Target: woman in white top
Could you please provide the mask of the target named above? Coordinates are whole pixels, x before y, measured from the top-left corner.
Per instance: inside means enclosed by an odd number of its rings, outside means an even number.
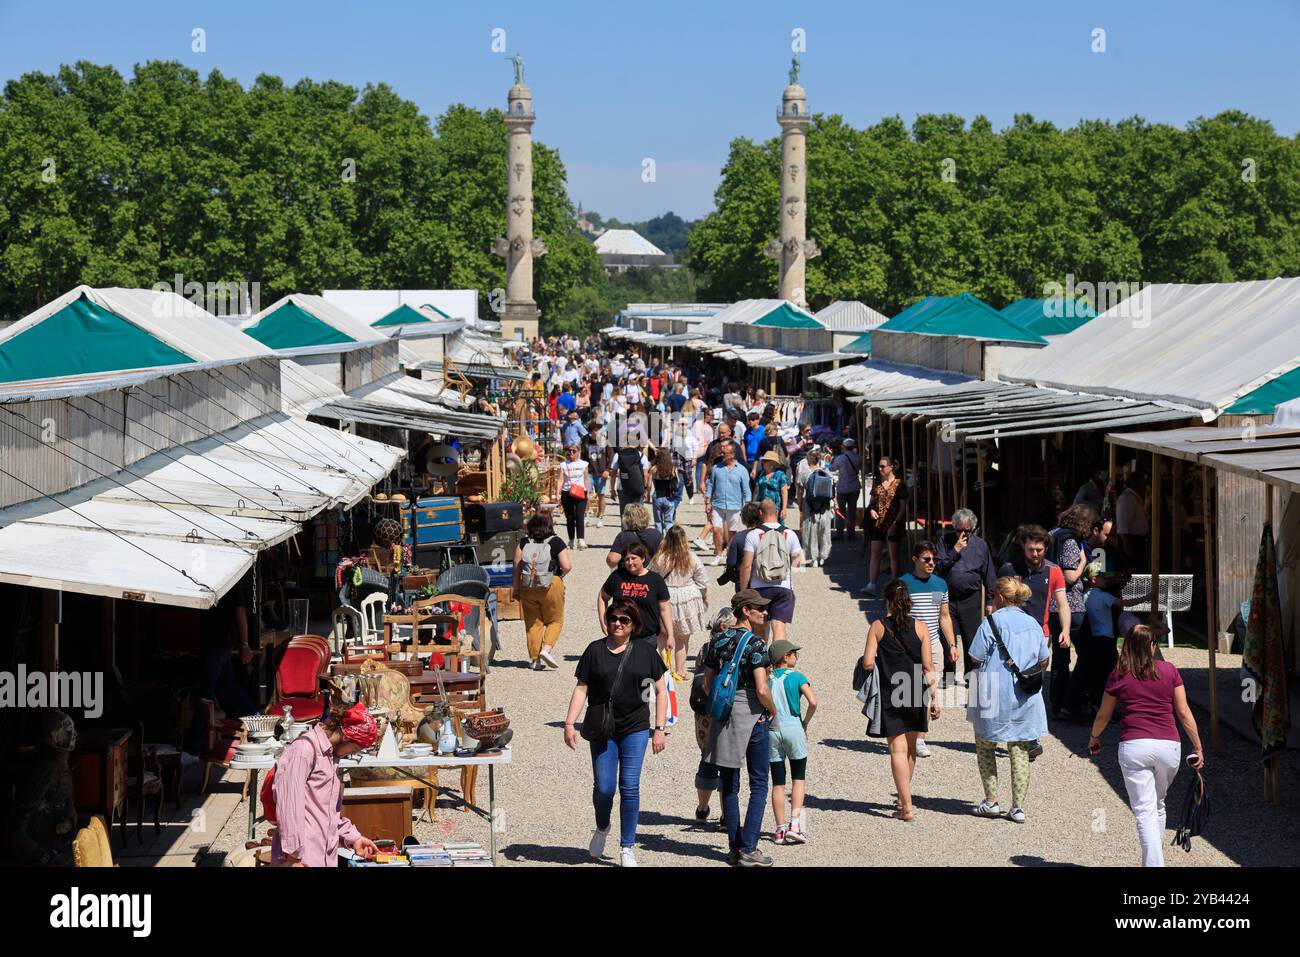
[[[577,549],[585,549],[585,514],[588,497],[589,479],[589,463],[580,457],[579,445],[569,445],[565,451],[565,460],[561,465],[561,503],[565,515],[569,547]]]
[[[708,577],[703,565],[690,549],[685,531],[680,525],[673,525],[665,536],[651,563],[651,568],[663,577],[668,587],[673,625],[674,658],[672,663],[673,681],[678,682],[686,681],[690,635],[695,634],[707,634],[708,604],[707,599]]]

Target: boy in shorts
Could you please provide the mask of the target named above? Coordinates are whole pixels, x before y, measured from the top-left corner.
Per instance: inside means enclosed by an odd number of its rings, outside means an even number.
[[[772,643],[769,654],[772,663],[771,690],[777,716],[769,730],[772,794],[772,801],[776,824],[773,841],[777,844],[804,844],[807,840],[803,830],[802,813],[804,803],[807,754],[806,728],[818,706],[808,678],[797,670],[799,646],[783,638]],[[787,758],[790,766],[791,788],[790,825],[785,824],[785,787]],[[801,717],[802,698],[807,700],[807,714]]]

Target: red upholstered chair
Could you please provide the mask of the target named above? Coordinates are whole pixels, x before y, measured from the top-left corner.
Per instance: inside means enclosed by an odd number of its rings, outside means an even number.
[[[208,699],[201,699],[200,703],[206,714],[206,735],[203,752],[200,757],[204,764],[204,777],[201,793],[207,792],[211,771],[215,766],[228,767],[234,756],[236,745],[247,738],[241,730],[237,735],[231,735],[227,721],[217,721],[214,701]],[[242,794],[247,797],[248,775],[246,774]]]
[[[301,645],[313,647],[321,654],[324,664],[323,674],[327,672],[331,654],[331,650],[328,640],[321,636],[306,634],[293,637],[289,643],[289,647],[295,647]]]
[[[295,645],[291,644],[285,651],[277,670],[275,684],[276,700],[267,710],[268,714],[282,715],[286,707],[291,708],[294,718],[298,720],[310,720],[322,717],[327,701],[320,690],[319,677],[326,669],[328,658],[322,660],[320,651],[311,645],[303,644]]]

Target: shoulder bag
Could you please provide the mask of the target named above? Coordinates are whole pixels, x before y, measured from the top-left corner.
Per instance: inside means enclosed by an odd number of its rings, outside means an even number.
[[[1017,665],[1003,642],[994,615],[989,615],[988,620],[993,638],[998,648],[1007,659],[1008,665],[1020,690],[1027,695],[1032,695],[1040,692],[1043,685],[1043,673],[1041,668],[1036,665],[1027,671],[1022,671]]]
[[[628,644],[622,655],[613,681],[610,688],[609,698],[607,702],[599,704],[589,702],[580,733],[583,739],[592,742],[606,741],[614,736],[615,728],[613,705],[615,695],[625,666],[634,649],[632,639]]]

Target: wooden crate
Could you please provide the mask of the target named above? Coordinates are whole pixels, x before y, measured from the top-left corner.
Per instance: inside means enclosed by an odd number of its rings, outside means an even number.
[[[511,587],[496,587],[498,615],[498,621],[517,620],[522,620],[522,609],[520,603],[511,597]]]

